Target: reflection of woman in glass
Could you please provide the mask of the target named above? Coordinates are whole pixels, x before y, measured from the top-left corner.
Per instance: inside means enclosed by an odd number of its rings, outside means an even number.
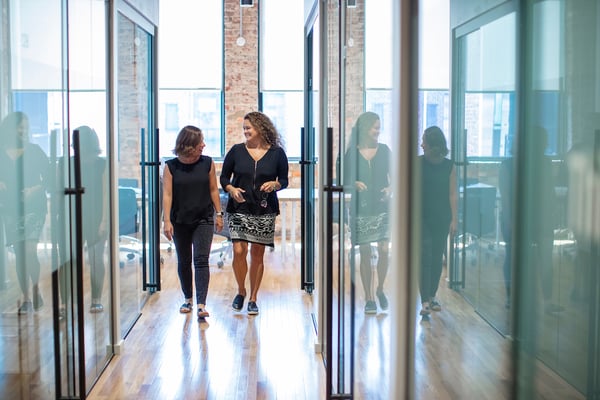
[[[28,313],[33,309],[38,310],[43,306],[43,302],[38,285],[40,274],[40,264],[37,252],[37,247],[45,221],[47,210],[46,187],[46,176],[49,170],[49,162],[47,156],[39,146],[29,142],[28,132],[29,126],[26,114],[19,112],[14,112],[5,117],[0,127],[0,207],[5,224],[7,245],[12,246],[15,252],[16,268],[19,284],[23,294],[23,301],[18,310],[20,314]],[[32,286],[31,295],[29,290],[30,282]]]
[[[82,185],[85,189],[82,199],[83,231],[83,240],[86,245],[88,261],[90,268],[91,290],[92,297],[90,312],[94,313],[103,312],[103,307],[101,300],[105,276],[105,263],[104,259],[107,236],[107,217],[106,213],[108,205],[107,191],[107,176],[106,159],[100,157],[101,150],[98,137],[95,130],[87,126],[82,126],[75,129],[79,131],[81,162],[81,173]]]
[[[439,284],[443,263],[443,255],[449,232],[454,232],[456,228],[457,208],[456,180],[455,169],[452,161],[446,157],[449,152],[444,134],[438,126],[432,126],[425,130],[421,144],[424,154],[420,157],[421,175],[421,244],[422,248],[421,254],[420,289],[422,308],[420,312],[421,316],[428,316],[431,310],[440,312],[441,306],[435,297]]]
[[[360,260],[360,273],[365,295],[365,313],[372,314],[377,313],[377,305],[374,299],[371,261],[372,257],[371,243],[377,243],[377,273],[378,279],[376,293],[381,309],[386,310],[388,306],[388,300],[383,291],[385,279],[388,271],[389,243],[389,214],[391,150],[388,146],[378,141],[380,132],[380,119],[378,115],[372,112],[365,112],[359,116],[352,130],[344,161],[344,185],[351,188],[351,198],[350,221],[352,246],[359,246]]]
[[[535,138],[537,142],[528,156],[528,161],[538,166],[535,182],[536,187],[532,192],[534,211],[528,215],[528,219],[531,223],[531,244],[529,248],[533,249],[537,267],[541,275],[541,287],[544,300],[545,311],[553,313],[563,311],[563,307],[552,302],[553,288],[553,246],[556,205],[555,185],[552,173],[552,159],[544,154],[548,144],[548,135],[546,129],[540,126],[535,126],[528,134]],[[501,224],[502,231],[506,245],[504,268],[505,285],[507,298],[505,307],[509,309],[511,302],[512,257],[513,239],[513,217],[512,208],[514,200],[513,195],[515,189],[516,179],[514,157],[509,157],[503,161],[500,168],[499,183],[502,203]]]

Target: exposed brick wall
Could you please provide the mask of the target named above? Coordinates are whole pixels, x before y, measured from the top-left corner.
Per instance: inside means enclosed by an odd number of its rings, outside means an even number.
[[[236,41],[240,33],[240,11],[239,0],[225,0],[224,7],[225,111],[225,137],[226,149],[229,149],[232,145],[243,141],[242,128],[243,117],[247,112],[258,109],[259,77],[258,63],[259,59],[258,39],[259,35],[259,18],[260,0],[255,0],[254,7],[242,8],[242,34],[246,42],[243,46],[237,46]],[[363,109],[364,31],[364,0],[359,0],[356,8],[349,10],[347,16],[349,29],[346,36],[353,38],[353,46],[346,49],[346,87],[345,134],[349,135],[352,125]],[[339,94],[338,43],[339,39],[338,28],[338,7],[330,4],[329,55],[329,121],[339,121]],[[290,163],[290,187],[300,187],[300,172],[298,163]],[[333,124],[334,134],[338,137],[339,125]],[[335,146],[334,153],[337,153],[337,140],[334,140]],[[220,173],[220,165],[217,165],[217,173]]]
[[[333,128],[333,135],[334,155],[338,154],[340,127],[337,121],[341,119],[340,102],[340,82],[343,78],[345,85],[344,134],[347,142],[349,137],[352,127],[364,108],[363,100],[364,96],[364,1],[358,0],[356,8],[346,10],[346,37],[345,43],[340,43],[341,38],[339,34],[339,11],[337,5],[329,3],[328,44],[328,114],[329,126]],[[345,70],[345,76],[340,75],[340,48],[345,46],[345,58],[343,66]],[[352,46],[348,46],[348,40],[352,37]]]
[[[225,135],[226,149],[229,149],[232,145],[243,141],[242,128],[243,117],[247,112],[258,110],[258,62],[259,58],[258,47],[258,22],[260,1],[255,0],[254,7],[242,8],[242,35],[246,41],[244,46],[237,46],[236,41],[240,33],[240,5],[239,0],[225,0],[224,7],[224,73],[225,79],[224,83],[225,99]]]
[[[118,178],[139,179],[141,175],[139,153],[141,146],[141,129],[145,128],[147,133],[148,111],[144,105],[148,103],[148,78],[145,67],[148,63],[146,48],[147,48],[147,37],[139,34],[132,22],[124,18],[120,18],[118,23],[120,48],[119,53],[118,91],[119,95],[117,115],[119,126],[117,149],[118,165]],[[139,38],[139,45],[134,44]]]

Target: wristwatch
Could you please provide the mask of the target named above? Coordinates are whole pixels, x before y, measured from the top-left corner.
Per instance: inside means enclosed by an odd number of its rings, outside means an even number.
[[[216,215],[219,216],[223,216],[224,214],[222,211],[220,212],[216,212]]]

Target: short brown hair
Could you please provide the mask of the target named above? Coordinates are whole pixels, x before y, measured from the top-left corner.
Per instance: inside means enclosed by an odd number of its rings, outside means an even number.
[[[193,151],[204,139],[203,134],[200,128],[193,126],[189,125],[182,128],[178,134],[176,141],[175,148],[173,149],[173,153],[178,156],[189,156]]]

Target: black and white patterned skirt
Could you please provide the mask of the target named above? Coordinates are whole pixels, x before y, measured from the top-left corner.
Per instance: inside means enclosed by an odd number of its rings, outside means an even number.
[[[257,215],[253,215],[237,213],[228,214],[228,223],[231,240],[240,240],[248,242],[262,244],[267,246],[274,247],[274,240],[275,222],[276,214]]]
[[[351,226],[351,240],[354,245],[373,243],[385,240],[389,240],[390,235],[389,230],[389,214],[385,212],[377,215],[369,216],[359,216],[355,217]]]

